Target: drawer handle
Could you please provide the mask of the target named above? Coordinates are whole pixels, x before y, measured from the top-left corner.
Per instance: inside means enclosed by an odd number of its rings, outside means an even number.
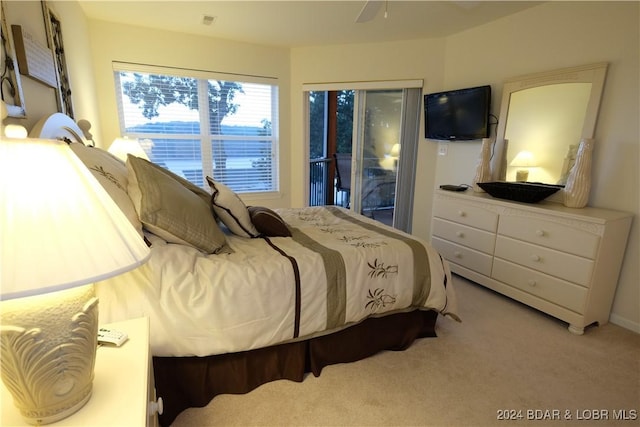
[[[541,260],[540,256],[534,254],[530,256],[531,261],[535,262],[539,262]]]
[[[538,284],[537,283],[535,280],[531,279],[529,280],[527,281],[529,282],[527,282],[529,286],[534,287]]]
[[[460,217],[465,217],[467,215],[465,211],[460,210],[459,209],[458,214]]]
[[[546,232],[543,230],[536,230],[535,234],[540,237],[542,237],[546,235]]]
[[[162,415],[164,410],[163,405],[163,401],[162,397],[158,397],[156,401],[150,401],[148,407],[148,412],[149,416],[154,416],[157,412],[157,414]]]
[[[456,236],[460,238],[463,238],[464,237],[464,233],[462,231],[458,231],[457,233],[456,231]]]
[[[459,258],[463,257],[462,256],[462,253],[459,251],[454,251],[454,257]]]

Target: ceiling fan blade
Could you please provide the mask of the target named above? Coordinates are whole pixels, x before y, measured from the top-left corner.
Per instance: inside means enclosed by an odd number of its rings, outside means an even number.
[[[373,19],[377,14],[384,2],[384,0],[367,0],[355,21],[357,23],[362,23],[367,22]]]

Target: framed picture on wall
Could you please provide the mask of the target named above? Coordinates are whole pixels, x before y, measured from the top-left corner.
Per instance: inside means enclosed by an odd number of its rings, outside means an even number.
[[[0,93],[2,101],[5,103],[7,111],[9,117],[20,118],[26,118],[26,112],[21,82],[19,69],[12,38],[7,25],[5,9],[5,1],[0,1],[1,17],[1,29],[0,66],[1,78]]]
[[[58,83],[57,94],[58,110],[74,119],[74,113],[71,93],[71,88],[64,48],[61,21],[49,7],[46,1],[41,1],[47,36],[48,46],[53,53]]]

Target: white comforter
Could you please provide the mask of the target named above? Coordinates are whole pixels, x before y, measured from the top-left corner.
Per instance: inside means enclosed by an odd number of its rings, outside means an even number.
[[[141,268],[95,285],[100,302],[100,324],[148,315],[151,326],[151,351],[154,356],[202,356],[247,350],[330,332],[372,316],[418,308],[431,309],[456,317],[456,305],[448,266],[431,246],[411,236],[344,209],[316,207],[278,211],[295,233],[293,238],[250,239],[227,235],[232,254],[206,255],[189,246],[169,244],[154,236],[150,260]]]

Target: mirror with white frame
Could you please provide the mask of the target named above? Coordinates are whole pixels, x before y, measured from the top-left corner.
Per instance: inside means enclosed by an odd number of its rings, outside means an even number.
[[[496,137],[495,149],[491,167],[493,179],[501,181],[522,181],[564,185],[575,160],[575,155],[581,140],[594,137],[594,132],[607,69],[607,63],[593,64],[522,76],[507,80],[504,85]]]

